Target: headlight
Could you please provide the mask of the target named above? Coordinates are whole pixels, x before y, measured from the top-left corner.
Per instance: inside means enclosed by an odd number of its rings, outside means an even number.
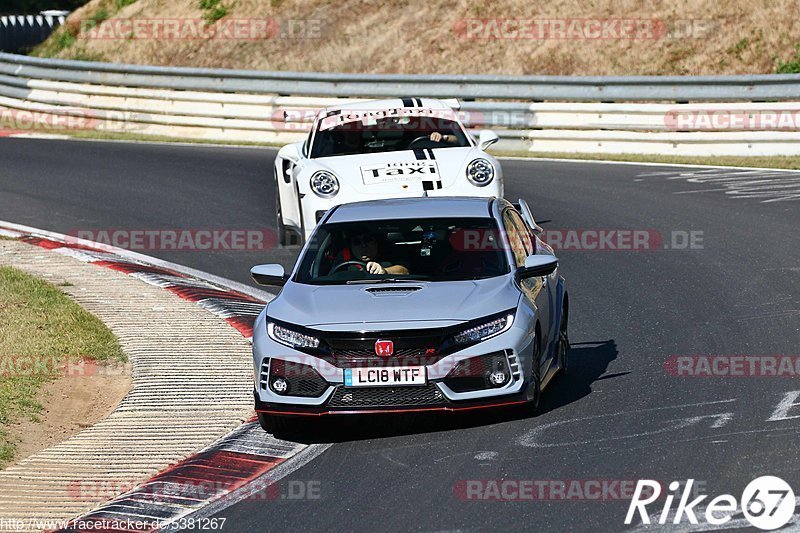
[[[315,337],[297,332],[270,322],[267,325],[267,330],[270,337],[277,342],[295,348],[318,348],[320,343],[319,339]]]
[[[479,342],[488,339],[506,331],[511,328],[514,319],[514,315],[509,313],[508,315],[495,319],[475,327],[466,330],[454,336],[454,342],[457,344],[465,344]]]
[[[335,175],[327,171],[318,171],[311,176],[310,182],[310,186],[313,192],[318,196],[322,198],[330,198],[336,195],[339,190],[339,182]]]
[[[473,185],[481,187],[488,185],[493,179],[495,175],[495,170],[492,164],[488,160],[481,158],[471,161],[467,167],[466,173],[468,179]]]

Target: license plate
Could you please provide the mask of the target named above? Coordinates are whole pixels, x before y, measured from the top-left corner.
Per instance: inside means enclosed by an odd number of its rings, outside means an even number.
[[[362,387],[420,385],[426,385],[426,367],[365,367],[363,368],[349,368],[344,370],[344,383],[346,387]]]
[[[370,185],[386,183],[405,182],[414,182],[438,179],[438,167],[436,161],[430,160],[415,161],[396,163],[390,163],[361,167],[362,178],[364,185]]]

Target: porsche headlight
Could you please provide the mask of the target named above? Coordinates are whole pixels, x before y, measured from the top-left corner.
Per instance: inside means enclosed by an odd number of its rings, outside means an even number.
[[[482,158],[478,158],[469,163],[466,170],[468,180],[474,185],[480,187],[488,185],[493,179],[495,175],[495,170],[493,165],[487,160]]]
[[[316,195],[322,198],[330,198],[335,196],[339,190],[339,182],[335,175],[331,172],[322,170],[313,174],[310,179],[310,187]]]
[[[320,343],[319,339],[315,337],[294,331],[271,322],[267,324],[267,330],[270,337],[277,342],[295,348],[318,348]]]
[[[511,328],[514,319],[514,315],[510,313],[506,315],[492,320],[478,326],[467,329],[453,337],[455,344],[466,344],[478,342],[488,339],[506,331]]]

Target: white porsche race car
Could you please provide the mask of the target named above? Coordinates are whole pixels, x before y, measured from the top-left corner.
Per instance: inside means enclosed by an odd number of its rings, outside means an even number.
[[[497,134],[484,129],[477,140],[465,129],[453,106],[436,99],[404,98],[361,102],[318,111],[306,140],[284,146],[278,153],[275,162],[277,227],[280,244],[299,244],[306,241],[325,212],[333,206],[359,201],[407,197],[438,196],[503,197],[503,178],[500,164],[484,150],[498,140]]]

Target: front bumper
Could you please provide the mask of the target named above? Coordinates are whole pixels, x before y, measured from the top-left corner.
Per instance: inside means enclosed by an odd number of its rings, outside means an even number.
[[[426,361],[411,364],[406,360],[385,360],[385,366],[425,366],[427,379],[425,385],[408,386],[344,387],[344,368],[362,365],[327,360],[299,352],[278,344],[257,328],[254,340],[254,393],[256,410],[265,413],[287,415],[313,415],[361,413],[439,411],[460,411],[498,407],[523,403],[531,367],[530,355],[533,333],[520,324],[528,325],[526,321],[515,321],[514,325],[504,333],[446,356],[438,356]],[[272,364],[282,369],[298,364],[311,369],[323,386],[315,388],[308,379],[308,374],[297,374],[297,386],[293,385],[282,395],[271,390]],[[509,379],[501,386],[469,386],[475,383],[472,373],[468,377],[474,381],[458,381],[455,377],[464,378],[463,367],[478,369],[478,375],[490,367],[475,367],[475,361],[490,361],[493,368],[501,360]]]
[[[348,407],[308,406],[268,403],[260,401],[258,392],[254,391],[255,403],[255,410],[259,413],[284,416],[314,416],[337,415],[370,414],[405,413],[434,412],[463,412],[483,409],[508,407],[525,404],[527,400],[523,392],[505,396],[501,396],[481,401],[468,401],[456,402],[445,400],[440,403],[415,406],[370,406]]]

